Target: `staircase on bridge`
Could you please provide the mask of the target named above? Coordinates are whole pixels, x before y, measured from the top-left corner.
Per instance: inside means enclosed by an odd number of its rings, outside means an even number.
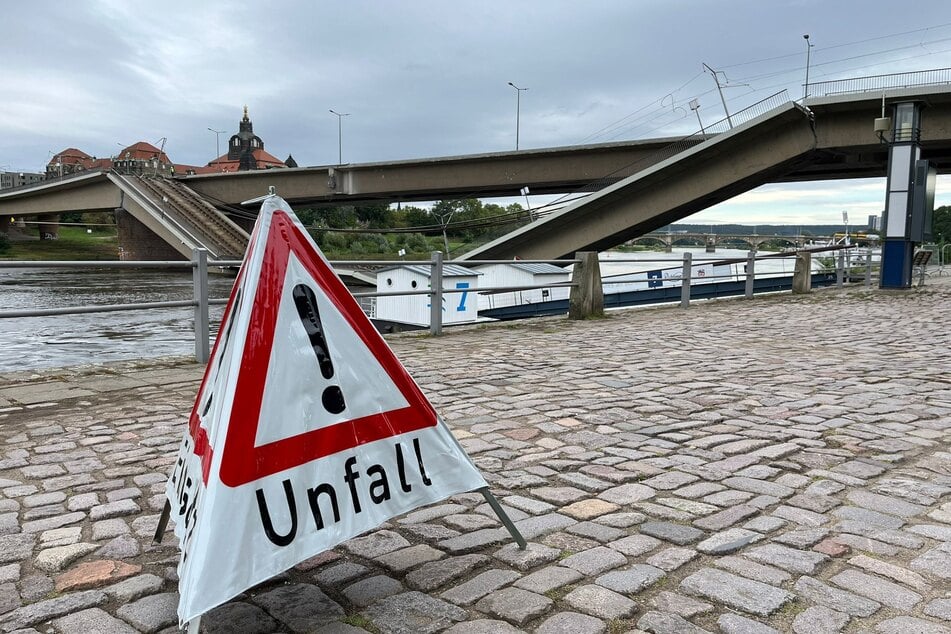
[[[183,255],[190,257],[192,249],[205,248],[213,259],[223,260],[242,259],[249,240],[248,234],[221,212],[181,182],[155,176],[125,175],[110,173],[109,178],[123,191],[125,203],[124,207],[138,220],[157,233]]]

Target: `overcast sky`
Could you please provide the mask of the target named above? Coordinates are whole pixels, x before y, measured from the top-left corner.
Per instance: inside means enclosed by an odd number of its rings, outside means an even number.
[[[812,43],[809,83],[856,76],[951,67],[951,4],[944,0],[919,0],[913,3],[876,0],[655,0],[597,1],[529,0],[222,2],[167,1],[147,4],[122,1],[51,2],[42,0],[5,9],[0,26],[0,170],[42,171],[51,154],[73,146],[96,156],[108,156],[139,140],[161,145],[176,163],[205,164],[215,156],[216,135],[207,128],[221,130],[221,148],[236,130],[244,105],[268,151],[283,160],[291,153],[301,166],[336,164],[338,156],[338,119],[328,109],[343,113],[342,161],[367,162],[512,150],[515,146],[516,92],[508,81],[529,90],[521,92],[519,146],[523,149],[690,134],[699,128],[688,102],[698,98],[704,126],[725,116],[712,74],[702,71],[702,62],[721,72],[727,106],[732,113],[786,88],[790,99],[801,98],[806,68],[806,32]],[[872,180],[764,187],[693,216],[694,221],[840,222],[842,209],[858,219],[883,208],[884,182]],[[951,202],[951,181],[941,178],[937,204]]]

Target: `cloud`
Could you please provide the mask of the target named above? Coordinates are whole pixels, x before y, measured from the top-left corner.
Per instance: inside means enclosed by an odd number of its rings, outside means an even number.
[[[0,164],[40,169],[52,151],[75,145],[94,155],[110,155],[120,143],[166,138],[168,152],[180,163],[204,164],[214,156],[214,136],[207,128],[235,132],[244,104],[268,150],[282,158],[292,152],[301,165],[333,164],[337,159],[337,122],[327,109],[351,113],[343,123],[342,146],[345,161],[365,162],[500,151],[514,149],[516,96],[508,81],[529,89],[521,95],[518,121],[520,147],[531,148],[690,134],[700,127],[687,103],[696,98],[705,127],[725,116],[714,76],[702,69],[704,61],[717,71],[727,109],[734,113],[784,88],[792,99],[801,95],[805,69],[805,32],[812,34],[812,80],[951,66],[951,28],[933,20],[947,11],[939,0],[920,0],[912,17],[903,5],[877,0],[858,5],[807,0],[774,4],[765,12],[760,1],[654,0],[604,0],[594,4],[562,0],[484,0],[318,3],[305,1],[204,3],[169,0],[158,5],[102,0],[68,4],[39,0],[26,11],[6,12],[0,26],[0,52],[4,60],[4,108],[0,109]],[[869,209],[884,198],[866,184],[843,182],[762,188],[708,211],[749,215],[832,215],[840,208]]]

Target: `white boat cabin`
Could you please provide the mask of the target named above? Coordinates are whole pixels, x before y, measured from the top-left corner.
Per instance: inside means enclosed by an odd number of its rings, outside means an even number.
[[[481,280],[481,288],[489,288],[523,286],[542,286],[529,290],[490,292],[480,294],[478,300],[478,308],[482,310],[568,299],[570,294],[570,287],[546,287],[546,285],[570,282],[570,273],[561,267],[545,263],[523,263],[514,261],[505,263],[483,265],[475,267],[483,276]]]
[[[462,292],[444,293],[442,300],[442,324],[475,322],[478,316],[477,290],[481,273],[455,264],[443,264],[443,289],[458,290]],[[379,319],[428,327],[430,320],[430,297],[425,294],[414,295],[386,296],[376,298],[375,318]],[[378,270],[376,280],[377,292],[412,292],[430,289],[431,267],[424,265],[399,265]]]

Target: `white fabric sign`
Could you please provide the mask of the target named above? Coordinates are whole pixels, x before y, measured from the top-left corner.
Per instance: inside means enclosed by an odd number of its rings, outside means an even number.
[[[166,491],[181,549],[179,620],[185,623],[296,564],[417,507],[487,484],[331,267],[284,200],[273,195],[263,203],[242,268],[239,273]]]

